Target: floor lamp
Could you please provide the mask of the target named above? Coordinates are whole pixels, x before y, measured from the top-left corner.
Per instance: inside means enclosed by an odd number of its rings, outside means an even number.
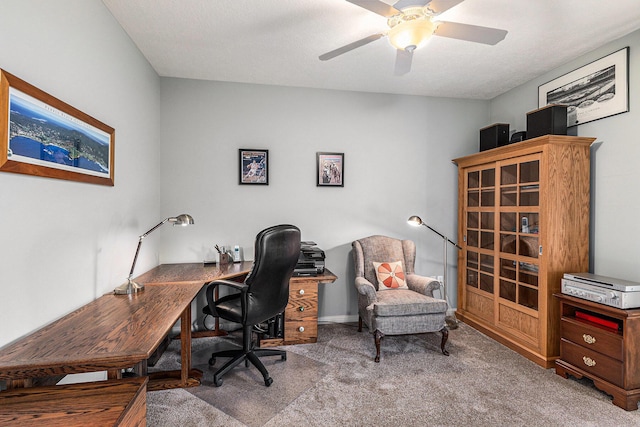
[[[448,306],[450,306],[447,290],[447,261],[448,245],[450,244],[454,246],[459,250],[463,249],[459,245],[440,232],[428,225],[419,217],[414,215],[407,220],[408,224],[417,227],[424,226],[441,237],[443,240],[443,259],[444,271],[443,278],[444,298],[446,301]],[[447,316],[445,320],[448,326],[452,329],[458,328],[457,327],[458,320],[453,316]]]
[[[134,294],[144,290],[144,284],[138,284],[132,280],[135,267],[142,242],[145,237],[167,222],[173,223],[174,226],[178,225],[185,226],[194,224],[193,218],[187,214],[182,214],[175,217],[170,217],[162,221],[139,237],[139,241],[127,281],[113,290],[115,294],[123,295]]]

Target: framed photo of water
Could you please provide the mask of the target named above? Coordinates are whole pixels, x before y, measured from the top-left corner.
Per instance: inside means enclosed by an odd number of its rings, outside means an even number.
[[[114,158],[115,130],[92,117],[3,70],[0,70],[0,171],[77,181],[110,186],[114,186]]]

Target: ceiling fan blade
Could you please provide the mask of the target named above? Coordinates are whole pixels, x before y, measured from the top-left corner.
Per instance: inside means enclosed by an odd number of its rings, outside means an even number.
[[[434,16],[442,13],[452,8],[465,0],[433,0],[429,2],[428,7],[433,13],[434,11]]]
[[[504,30],[480,26],[450,22],[441,22],[438,26],[433,35],[452,38],[491,45],[494,45],[503,40],[508,32]]]
[[[395,15],[399,13],[400,11],[392,6],[377,0],[346,0],[349,2],[356,5],[375,13],[388,18]]]
[[[319,57],[320,60],[325,61],[330,59],[372,42],[384,36],[384,33],[377,33],[379,34],[374,34],[360,40],[351,43],[334,50],[321,55]]]
[[[400,49],[397,50],[396,58],[394,74],[398,76],[406,74],[411,70],[413,51],[409,51]]]

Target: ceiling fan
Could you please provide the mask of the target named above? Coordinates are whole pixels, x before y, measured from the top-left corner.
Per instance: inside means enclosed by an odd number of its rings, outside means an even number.
[[[438,21],[433,19],[440,14],[462,2],[464,0],[399,0],[393,6],[378,0],[345,0],[387,18],[388,29],[382,32],[374,34],[331,51],[319,56],[322,61],[328,60],[386,36],[390,42],[397,50],[395,68],[395,75],[403,75],[410,71],[414,50],[422,46],[433,35],[452,38],[491,45],[495,45],[506,37],[507,31],[499,29],[452,22]]]

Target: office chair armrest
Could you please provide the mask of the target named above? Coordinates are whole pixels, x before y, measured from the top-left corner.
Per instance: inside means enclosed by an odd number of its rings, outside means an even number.
[[[415,274],[407,274],[406,278],[407,286],[412,290],[419,293],[423,294],[427,296],[434,297],[433,292],[435,290],[440,289],[440,282],[435,279]]]
[[[355,285],[357,289],[358,293],[366,297],[367,301],[367,306],[377,301],[376,290],[373,284],[363,277],[355,277]]]
[[[218,313],[215,309],[214,290],[221,285],[235,289],[240,291],[241,293],[246,294],[248,287],[245,283],[241,283],[229,280],[217,280],[211,282],[207,285],[206,292],[206,296],[209,309],[214,317],[218,317]],[[243,308],[244,312],[244,302],[245,298],[243,296],[242,300]]]

